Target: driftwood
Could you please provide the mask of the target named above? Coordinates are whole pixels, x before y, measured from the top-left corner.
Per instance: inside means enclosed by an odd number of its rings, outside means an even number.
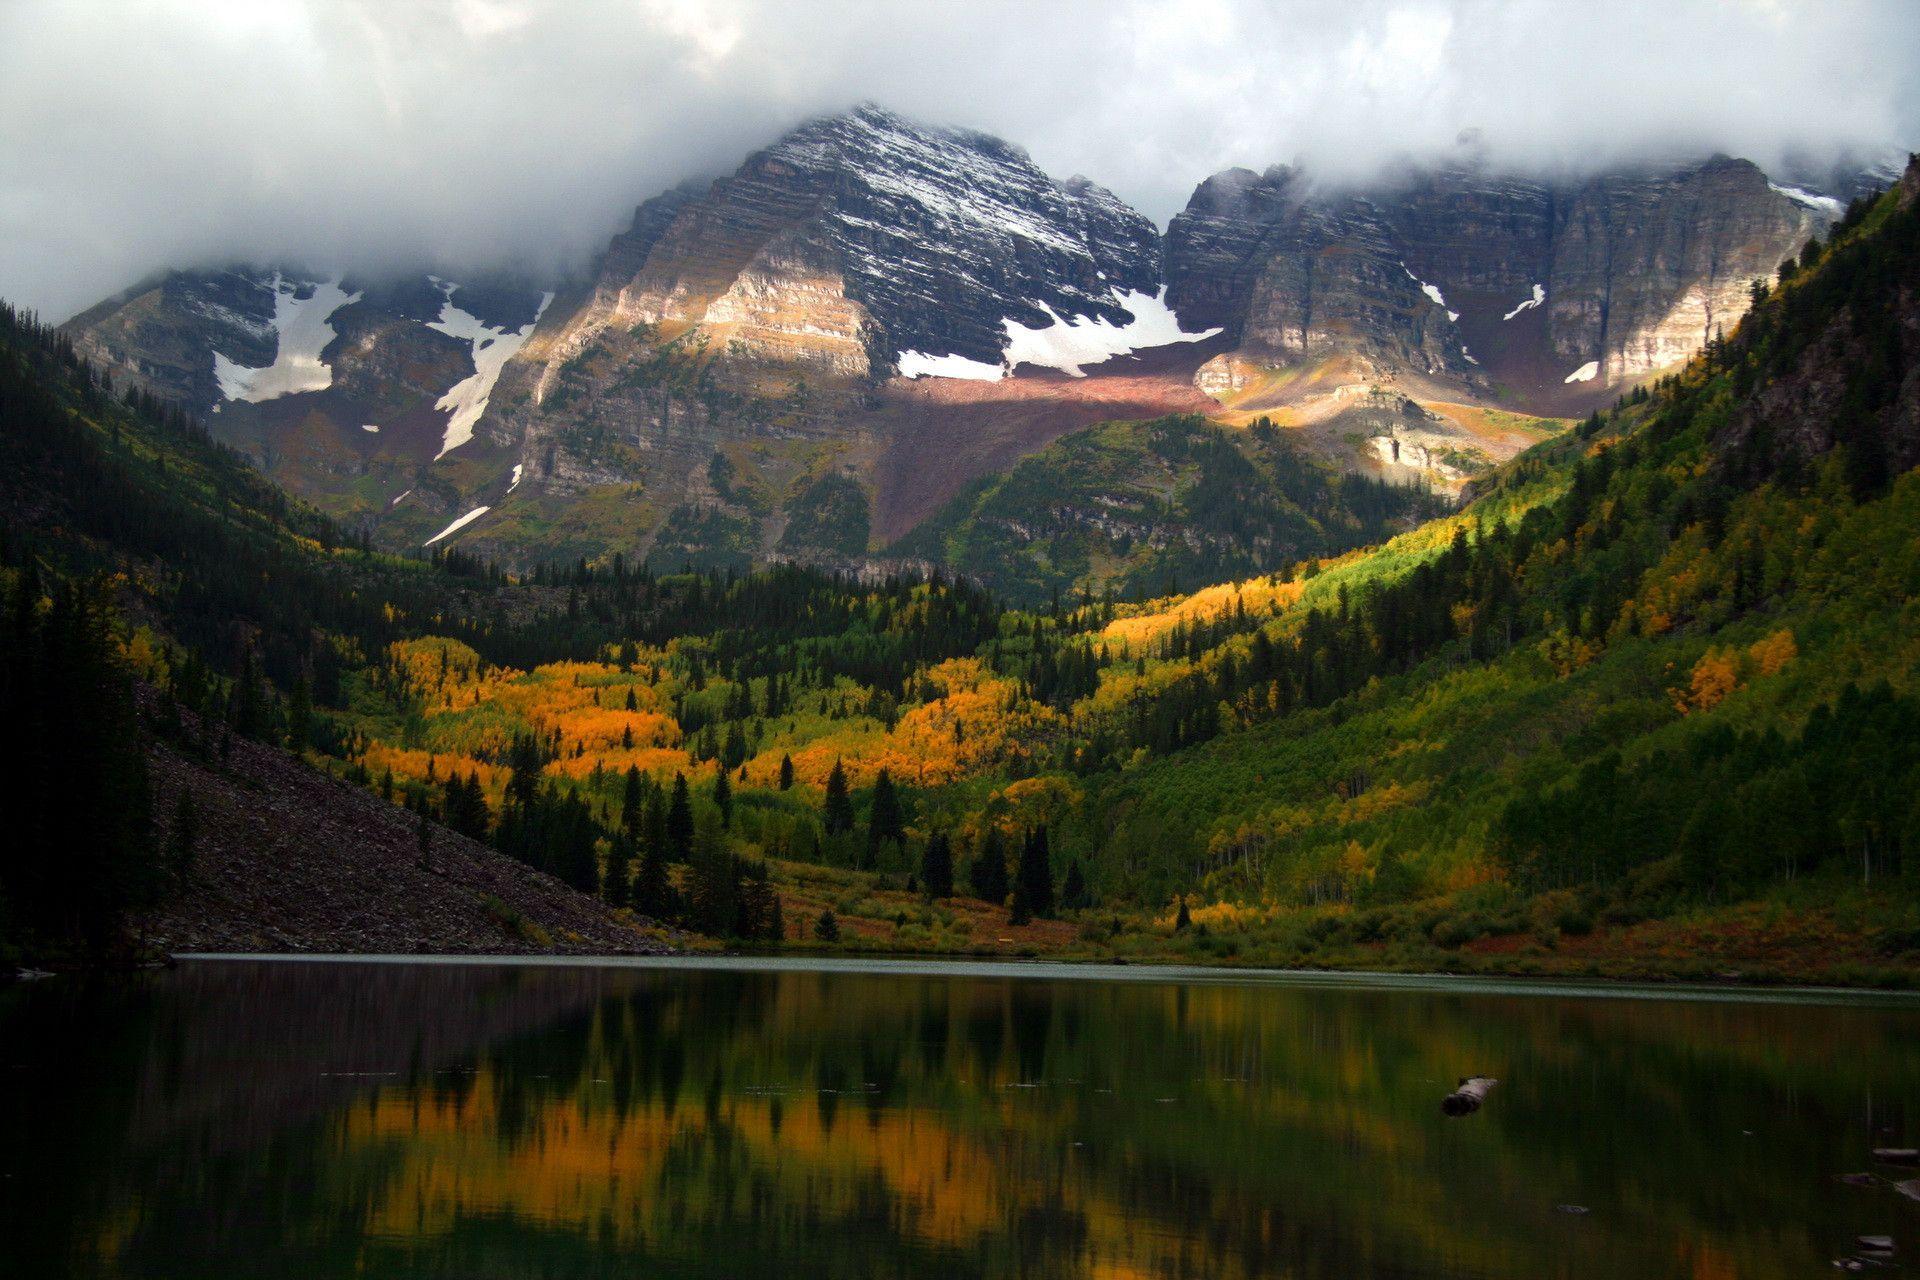
[[[1495,1079],[1482,1076],[1474,1076],[1461,1079],[1456,1090],[1442,1099],[1441,1108],[1444,1114],[1451,1117],[1465,1116],[1480,1109],[1492,1088],[1499,1082]]]
[[[1916,1201],[1920,1201],[1920,1178],[1894,1183],[1895,1190],[1907,1197]]]
[[[1872,1151],[1872,1157],[1878,1162],[1906,1166],[1920,1165],[1920,1149],[1912,1148],[1879,1148]]]

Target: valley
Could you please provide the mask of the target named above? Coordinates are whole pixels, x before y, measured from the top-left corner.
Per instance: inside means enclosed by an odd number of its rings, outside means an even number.
[[[83,733],[72,748],[166,785],[140,790],[101,915],[184,945],[322,947],[356,936],[426,950],[752,946],[1518,973],[1906,984],[1915,978],[1912,648],[1914,170],[1740,293],[1750,313],[1679,364],[1631,367],[1653,336],[1595,362],[1614,371],[1531,404],[1581,418],[1538,417],[1503,405],[1515,365],[1485,341],[1487,378],[1405,359],[1471,290],[1354,265],[1351,287],[1406,289],[1417,317],[1341,292],[1312,305],[1359,308],[1279,366],[1270,332],[1215,310],[1244,287],[1224,273],[1191,321],[1121,290],[1138,314],[1067,323],[1052,302],[1053,339],[1008,324],[1019,368],[992,367],[966,317],[894,376],[877,291],[841,346],[776,311],[722,333],[686,317],[740,286],[744,247],[670,280],[657,249],[746,200],[796,245],[852,223],[776,199],[793,165],[834,151],[842,128],[906,128],[871,111],[751,160],[738,181],[649,210],[594,290],[476,289],[434,280],[404,297],[357,284],[232,279],[211,295],[176,277],[117,312],[123,335],[165,314],[168,289],[237,332],[280,335],[271,364],[211,366],[224,398],[202,428],[160,380],[118,382],[94,339],[9,318],[9,503],[5,571],[19,660],[66,688],[51,637],[87,617],[89,660],[131,682],[86,723],[137,725],[146,765]],[[356,448],[417,460],[353,479],[391,488],[382,523],[349,522],[273,485],[298,459],[253,460],[270,411],[309,415],[279,440],[324,439],[322,404],[351,405]],[[316,371],[369,303],[421,318],[421,350],[514,349],[433,396],[444,416],[365,412],[381,340]],[[353,858],[277,868],[255,832],[204,863],[167,850],[206,841],[179,796],[235,816],[249,788],[314,813],[289,842],[345,843]],[[1241,194],[1294,210],[1228,234],[1273,288],[1305,235],[1387,235],[1393,222],[1344,223],[1271,177]],[[1029,177],[1023,198],[1082,228],[1091,263],[1147,244],[1091,187]],[[440,925],[404,849],[408,827],[470,860]],[[409,885],[357,922],[297,919],[339,883]],[[969,134],[934,141],[1018,173],[1023,160]],[[61,724],[26,683],[13,692],[34,724]],[[1547,300],[1495,322],[1560,323]],[[1752,173],[1717,165],[1710,186],[1750,190]],[[768,354],[778,328],[825,342]],[[930,198],[866,175],[871,198]],[[28,937],[76,936],[28,912]]]

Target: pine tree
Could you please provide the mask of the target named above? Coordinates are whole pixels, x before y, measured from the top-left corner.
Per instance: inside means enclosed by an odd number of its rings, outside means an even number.
[[[716,936],[732,934],[737,928],[739,899],[737,863],[713,815],[705,815],[699,824],[689,862],[686,891],[688,924],[701,932]]]
[[[609,904],[616,907],[628,905],[633,857],[632,836],[623,829],[610,838],[606,865],[602,881],[602,895]]]
[[[784,791],[791,789],[794,781],[794,767],[789,754],[783,754],[780,764],[778,786],[779,790]]]
[[[637,766],[629,765],[624,778],[622,795],[621,816],[622,829],[636,845],[642,836],[646,802],[644,780]]]
[[[1047,828],[1043,825],[1027,830],[1014,887],[1015,903],[1023,903],[1031,914],[1042,917],[1051,917],[1055,903]]]
[[[676,773],[665,822],[666,852],[670,860],[685,862],[691,856],[695,832],[689,790],[684,774]]]
[[[630,897],[632,904],[638,912],[657,921],[669,920],[676,914],[673,890],[668,874],[668,864],[664,825],[664,806],[656,793],[649,800],[646,833],[641,850],[638,871],[631,888]]]
[[[1191,918],[1185,896],[1181,895],[1178,901],[1178,906],[1175,923],[1175,932],[1183,932],[1191,926]]]
[[[826,832],[830,836],[852,831],[855,823],[853,808],[844,769],[837,759],[827,781],[823,809],[823,815]]]
[[[951,897],[953,893],[953,864],[950,840],[945,832],[935,832],[929,837],[922,857],[920,879],[926,893],[935,900]]]
[[[839,940],[840,932],[837,920],[831,908],[824,908],[814,924],[814,935],[817,940],[831,943]]]
[[[969,880],[975,896],[982,901],[996,905],[1005,903],[1008,892],[1008,872],[1003,838],[997,827],[989,827],[980,849],[976,854],[969,869]]]
[[[897,792],[887,769],[882,767],[877,775],[869,813],[869,846],[876,850],[883,843],[903,844],[905,837],[904,817]]]
[[[507,786],[508,801],[524,808],[531,805],[539,788],[543,759],[538,741],[532,734],[516,734],[509,748],[508,763],[510,777]]]
[[[716,770],[713,792],[713,799],[718,812],[722,829],[729,829],[731,825],[732,811],[732,789],[727,768],[723,767]]]
[[[1062,892],[1062,904],[1065,908],[1075,910],[1082,909],[1088,905],[1088,895],[1079,860],[1075,858],[1070,861]]]

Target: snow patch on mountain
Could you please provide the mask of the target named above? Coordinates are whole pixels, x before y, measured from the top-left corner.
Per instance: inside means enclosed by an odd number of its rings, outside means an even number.
[[[1409,278],[1414,281],[1428,298],[1443,309],[1447,308],[1446,300],[1439,287],[1423,280],[1412,271],[1405,263],[1401,261],[1402,268]],[[1458,322],[1459,312],[1447,309],[1446,313],[1450,322]]]
[[[1503,321],[1510,321],[1526,310],[1541,306],[1546,298],[1546,290],[1543,285],[1536,283],[1532,287],[1532,296],[1520,303],[1502,317]]]
[[[425,546],[431,545],[458,531],[490,510],[490,506],[483,505],[472,510],[456,519],[445,528],[421,545]]]
[[[510,483],[506,492],[510,494],[517,488],[521,481],[523,475],[524,465],[516,463],[513,468]]]
[[[906,378],[935,377],[984,381],[998,381],[1006,375],[1004,367],[954,354],[936,356],[914,351],[902,351],[897,360],[900,376]]]
[[[1843,203],[1834,197],[1816,194],[1800,187],[1769,182],[1769,186],[1773,191],[1807,207],[1835,218],[1842,216],[1846,210]]]
[[[534,330],[555,294],[544,292],[533,319],[517,331],[493,327],[453,304],[452,297],[458,285],[434,277],[434,282],[441,290],[444,298],[440,316],[427,326],[470,344],[475,373],[455,384],[437,401],[436,408],[451,413],[437,458],[470,441],[506,362],[519,351]]]
[[[1598,375],[1599,365],[1597,361],[1589,361],[1578,368],[1567,376],[1563,381],[1568,384],[1591,381]]]
[[[273,278],[275,312],[271,323],[276,336],[276,355],[272,364],[258,368],[239,365],[217,351],[213,353],[214,375],[224,400],[260,403],[293,394],[325,390],[332,385],[333,371],[320,356],[337,335],[329,320],[338,309],[361,300],[362,293],[346,294],[337,275],[331,281],[295,283],[276,272]]]
[[[1165,285],[1154,294],[1116,288],[1111,291],[1116,304],[1132,317],[1127,323],[1117,325],[1102,317],[1076,316],[1064,319],[1043,301],[1035,304],[1053,320],[1049,325],[1033,329],[1009,318],[1002,321],[1007,334],[1003,365],[1010,370],[1024,364],[1061,370],[1075,377],[1085,376],[1082,367],[1145,348],[1203,341],[1222,332],[1218,327],[1192,333],[1182,330],[1177,314],[1165,303]]]

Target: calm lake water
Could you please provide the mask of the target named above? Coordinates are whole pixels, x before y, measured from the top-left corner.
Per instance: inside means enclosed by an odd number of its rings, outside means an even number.
[[[0,993],[0,1274],[185,1277],[960,1276],[1241,1277],[1777,1277],[1829,1275],[1860,1233],[1895,1235],[1906,1271],[1920,1270],[1920,1205],[1837,1176],[1871,1169],[1869,1147],[1920,1138],[1920,1005],[1892,998],[1753,997],[1454,982],[957,964],[284,962],[205,960],[134,982],[86,983],[65,976]],[[1437,1104],[1469,1072],[1502,1079],[1482,1113],[1450,1121]]]

